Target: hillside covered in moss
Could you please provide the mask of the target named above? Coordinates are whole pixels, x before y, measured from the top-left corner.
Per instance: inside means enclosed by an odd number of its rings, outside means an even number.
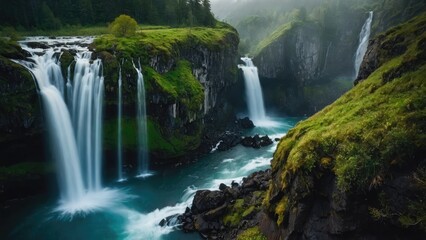
[[[284,239],[290,237],[303,238],[320,237],[328,239],[335,237],[343,237],[353,239],[368,237],[391,237],[416,239],[426,233],[426,165],[425,160],[426,138],[426,87],[425,83],[426,69],[426,14],[423,14],[378,36],[371,42],[364,63],[362,75],[366,79],[360,79],[358,84],[335,102],[307,120],[300,123],[281,140],[272,160],[272,179],[264,203],[270,224],[262,229],[268,237]],[[376,65],[367,65],[376,60]]]
[[[107,108],[113,112],[117,104],[117,93],[116,89],[120,68],[124,77],[123,84],[123,99],[125,114],[123,142],[124,148],[130,151],[134,150],[137,143],[136,133],[130,130],[136,125],[135,108],[137,94],[136,83],[137,75],[134,67],[140,63],[144,77],[147,99],[149,148],[152,155],[157,159],[168,160],[182,156],[190,151],[197,149],[200,145],[204,126],[203,122],[204,117],[219,106],[219,99],[225,99],[225,91],[236,82],[236,66],[238,39],[238,34],[232,27],[224,23],[217,23],[215,27],[207,28],[196,27],[192,28],[183,28],[153,27],[139,30],[134,36],[122,38],[111,35],[105,35],[98,37],[90,47],[95,51],[95,55],[103,60],[106,83],[106,100]],[[114,150],[116,143],[117,121],[114,115],[108,115],[105,124],[105,144],[108,149]]]

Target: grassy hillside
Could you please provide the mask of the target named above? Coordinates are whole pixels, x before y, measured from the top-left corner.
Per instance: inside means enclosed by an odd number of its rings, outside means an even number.
[[[293,210],[302,200],[313,196],[316,184],[328,173],[335,175],[338,192],[358,196],[368,193],[376,195],[367,203],[371,218],[384,222],[388,221],[397,226],[405,228],[412,227],[426,230],[426,208],[424,203],[426,175],[425,155],[426,143],[426,87],[425,83],[426,69],[426,13],[418,17],[379,36],[381,40],[377,50],[387,54],[380,54],[382,64],[368,77],[334,103],[307,120],[300,123],[282,139],[274,155],[272,165],[274,176],[264,204],[268,207],[270,213],[275,216],[276,224],[285,227],[289,215],[294,214]],[[413,194],[407,195],[405,204],[396,205],[380,199],[391,199],[383,189],[383,186],[390,185],[392,180],[404,174],[412,180]],[[296,185],[304,191],[299,193],[294,189]],[[404,51],[392,51],[397,47]],[[399,44],[388,44],[395,41]]]

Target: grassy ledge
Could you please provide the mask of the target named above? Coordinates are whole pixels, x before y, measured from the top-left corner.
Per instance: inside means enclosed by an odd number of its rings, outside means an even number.
[[[391,53],[394,48],[387,49],[380,55],[383,64],[368,77],[334,103],[312,117],[300,123],[281,140],[275,153],[272,163],[273,172],[277,172],[276,180],[270,187],[264,203],[268,206],[269,199],[273,198],[273,193],[279,191],[285,194],[290,188],[295,176],[316,176],[326,171],[330,171],[336,176],[338,188],[344,192],[367,192],[372,188],[379,186],[385,180],[391,178],[393,172],[418,164],[424,157],[424,149],[426,149],[426,87],[425,83],[426,69],[426,33],[424,29],[426,25],[426,13],[403,25],[395,28],[380,36],[382,43],[381,47],[385,49],[388,42],[399,42],[391,46],[403,46],[403,50],[399,55]],[[288,204],[286,194],[277,205],[271,206],[273,211],[280,215],[287,211],[284,206]],[[410,214],[412,221],[421,219],[425,212],[426,211]],[[419,172],[414,174],[424,183],[426,177]],[[308,181],[306,185],[307,191],[313,187]],[[278,216],[279,224],[284,220]],[[426,226],[424,219],[419,223]],[[400,222],[403,224],[404,217]]]

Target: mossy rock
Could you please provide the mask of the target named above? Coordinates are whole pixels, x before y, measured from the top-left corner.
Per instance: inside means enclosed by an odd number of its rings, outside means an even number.
[[[148,119],[147,123],[148,139],[148,146],[150,154],[160,159],[168,159],[180,157],[189,152],[196,149],[199,146],[201,137],[201,129],[194,135],[184,135],[177,132],[171,135],[166,134],[162,127],[152,119]],[[137,151],[138,146],[137,125],[135,118],[122,118],[122,141],[124,149],[130,151]],[[116,149],[118,128],[117,129],[118,124],[117,119],[113,119],[104,121],[104,143],[107,149]]]
[[[267,240],[266,236],[263,235],[260,230],[259,227],[254,227],[243,231],[242,233],[238,234],[237,239],[238,240]]]
[[[296,206],[298,200],[296,194],[290,193],[297,180],[300,188],[304,185],[304,193],[309,194],[315,190],[313,183],[329,173],[336,177],[338,191],[353,196],[361,195],[383,185],[383,182],[388,181],[408,170],[420,167],[425,158],[424,151],[426,147],[426,86],[423,79],[426,74],[426,60],[421,42],[426,36],[426,32],[418,33],[417,29],[425,25],[426,13],[407,23],[378,37],[382,39],[393,39],[402,34],[404,39],[396,41],[407,49],[403,53],[396,55],[383,52],[380,66],[361,82],[335,102],[310,118],[296,125],[279,143],[272,162],[273,180],[264,203],[271,213],[278,213],[278,223],[285,221],[284,216],[288,207]],[[414,213],[407,210],[411,214],[402,214],[400,220],[406,224],[423,218],[424,210]]]

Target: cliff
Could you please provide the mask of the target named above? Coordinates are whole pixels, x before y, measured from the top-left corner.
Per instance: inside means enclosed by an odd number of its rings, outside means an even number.
[[[91,47],[103,61],[105,66],[107,117],[105,124],[105,142],[107,148],[113,149],[116,144],[116,115],[117,93],[116,89],[118,78],[119,65],[122,64],[123,84],[123,95],[125,120],[123,129],[125,129],[123,142],[126,149],[131,151],[135,149],[137,143],[136,133],[129,130],[135,125],[136,83],[136,72],[133,67],[132,60],[137,64],[139,60],[142,67],[147,94],[147,109],[149,117],[148,130],[150,152],[155,159],[162,161],[179,157],[199,147],[205,125],[206,116],[223,113],[221,109],[225,100],[224,94],[236,80],[236,62],[238,42],[238,35],[234,29],[224,24],[220,24],[215,28],[199,28],[151,29],[143,30],[135,37],[123,39],[107,35],[97,39]]]
[[[47,173],[51,172],[51,168],[44,162],[45,158],[43,142],[43,129],[41,113],[41,108],[37,94],[36,86],[29,71],[20,65],[9,59],[24,59],[27,55],[16,42],[3,39],[0,39],[0,152],[3,154],[0,162],[0,203],[7,197],[19,197],[23,195],[33,193],[45,187],[44,181],[44,177]],[[29,187],[28,181],[31,181],[31,187]]]
[[[308,119],[298,124],[281,139],[271,163],[272,169],[254,173],[243,179],[241,184],[233,183],[229,186],[221,184],[218,191],[197,190],[191,208],[178,218],[185,232],[196,231],[208,239],[423,239],[426,232],[426,210],[425,206],[426,192],[426,140],[426,106],[424,78],[426,71],[426,12],[404,24],[396,27],[372,40],[376,44],[371,44],[363,64],[365,78],[359,80],[357,85],[332,104]],[[368,66],[377,56],[381,57],[376,65]]]
[[[333,101],[350,88],[353,71],[353,57],[358,44],[360,30],[367,16],[364,12],[358,11],[329,11],[323,22],[315,21],[297,21],[285,24],[269,37],[259,44],[255,53],[254,61],[258,67],[263,87],[266,97],[266,105],[274,107],[279,111],[289,114],[311,114],[322,108]]]
[[[344,238],[348,239],[371,238],[405,238],[416,239],[424,236],[426,229],[424,200],[425,196],[426,169],[425,156],[425,112],[426,106],[424,78],[426,71],[426,34],[424,30],[426,26],[426,13],[405,24],[392,29],[373,40],[363,64],[362,80],[352,89],[335,102],[307,120],[300,123],[282,139],[275,153],[272,163],[272,179],[264,203],[269,221],[265,220],[260,226],[269,239],[304,238],[318,237],[324,239]],[[376,64],[370,65],[377,60]]]

